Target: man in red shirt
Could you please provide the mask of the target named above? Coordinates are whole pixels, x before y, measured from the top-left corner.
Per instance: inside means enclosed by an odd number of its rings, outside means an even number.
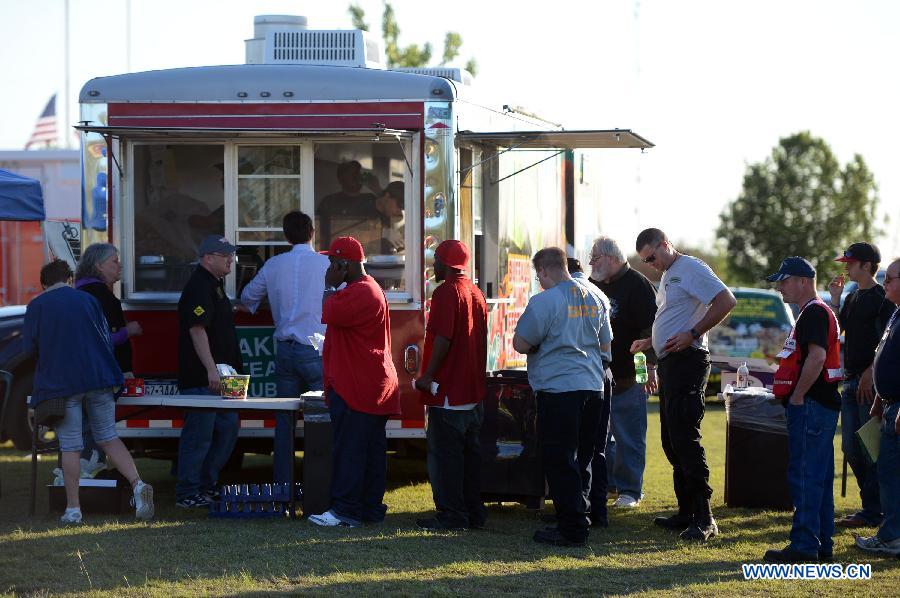
[[[486,394],[487,310],[483,294],[462,272],[468,265],[469,249],[458,240],[446,240],[435,249],[434,271],[436,280],[444,282],[433,293],[427,324],[423,359],[424,371],[415,384],[427,406],[426,432],[428,452],[428,469],[437,513],[433,518],[417,520],[418,528],[433,530],[482,528],[486,519],[486,510],[481,500],[480,483],[480,467],[481,455],[479,438],[484,411],[482,402]]]
[[[387,507],[383,503],[386,481],[386,423],[389,416],[399,413],[399,395],[397,374],[392,360],[389,309],[383,291],[363,267],[364,256],[361,244],[353,237],[338,237],[325,253],[332,262],[325,274],[325,291],[323,297],[322,321],[327,327],[323,356],[324,391],[329,407],[333,431],[333,462],[330,510],[318,515],[310,515],[309,520],[317,525],[355,527],[362,523],[383,521]],[[346,287],[336,290],[344,282]]]

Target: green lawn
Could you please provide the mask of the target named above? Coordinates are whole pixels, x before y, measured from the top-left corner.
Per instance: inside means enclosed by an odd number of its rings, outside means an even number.
[[[646,497],[639,510],[627,512],[611,511],[611,528],[592,532],[587,549],[556,549],[535,544],[530,536],[540,524],[532,513],[516,505],[492,506],[486,530],[460,533],[428,533],[416,530],[414,520],[432,507],[422,462],[391,459],[388,520],[383,524],[355,529],[320,529],[304,521],[228,521],[207,519],[203,513],[178,510],[174,507],[174,480],[168,476],[168,463],[141,460],[138,466],[156,489],[158,520],[146,524],[123,518],[89,516],[87,526],[62,528],[47,510],[46,491],[39,491],[38,515],[32,522],[27,517],[28,457],[7,447],[0,450],[3,495],[0,499],[0,594],[198,595],[291,593],[336,594],[595,595],[599,594],[706,595],[896,595],[900,586],[900,560],[864,555],[855,549],[850,533],[838,531],[834,556],[842,563],[872,563],[872,581],[743,581],[740,563],[760,562],[765,549],[785,545],[790,523],[789,514],[723,508],[725,414],[721,405],[710,405],[704,425],[704,441],[711,467],[715,509],[722,536],[706,545],[689,544],[652,525],[651,518],[672,508],[671,472],[660,448],[656,404],[650,418]],[[248,458],[243,476],[260,482],[270,477],[267,458]],[[852,477],[847,498],[839,498],[840,480],[835,480],[837,512],[846,514],[858,502]],[[41,480],[49,479],[53,459],[41,463]]]

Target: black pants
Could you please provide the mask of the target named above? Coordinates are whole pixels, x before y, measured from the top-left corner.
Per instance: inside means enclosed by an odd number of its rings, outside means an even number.
[[[585,497],[590,518],[594,525],[604,525],[608,522],[607,501],[608,473],[605,455],[610,423],[610,405],[611,387],[608,383],[604,385],[604,392],[589,399],[584,410],[577,456],[582,480],[582,490]]]
[[[659,363],[661,437],[663,450],[673,468],[674,489],[681,513],[702,515],[694,512],[697,501],[709,499],[713,493],[709,483],[709,471],[701,441],[701,424],[705,411],[705,390],[710,370],[709,353],[692,348],[665,356]]]
[[[599,402],[601,393],[596,391],[577,391],[558,393],[541,392],[536,393],[537,405],[538,435],[543,457],[543,467],[556,512],[559,532],[569,540],[579,542],[586,541],[589,529],[589,521],[586,514],[587,502],[583,489],[581,471],[577,460],[585,409],[591,399]]]
[[[364,413],[351,409],[335,391],[329,389],[328,396],[333,435],[333,456],[331,494],[331,509],[338,518],[357,524],[361,522],[379,522],[384,519],[387,508],[383,501],[386,485],[386,452],[387,448],[385,428],[388,416]]]
[[[484,412],[484,405],[480,403],[472,410],[453,410],[436,407],[428,407],[426,432],[428,456],[427,461],[429,476],[436,508],[436,518],[447,527],[480,527],[486,522],[486,510],[481,499],[481,460],[480,435]]]

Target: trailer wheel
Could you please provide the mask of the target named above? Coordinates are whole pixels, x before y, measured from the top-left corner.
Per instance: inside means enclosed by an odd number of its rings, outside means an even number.
[[[32,392],[34,376],[33,369],[15,373],[9,399],[9,404],[6,408],[6,430],[16,449],[24,451],[31,451],[31,444],[33,420],[29,415],[26,402],[28,396]],[[49,429],[42,426],[39,431],[38,442],[40,448],[55,441],[53,437],[48,438]]]

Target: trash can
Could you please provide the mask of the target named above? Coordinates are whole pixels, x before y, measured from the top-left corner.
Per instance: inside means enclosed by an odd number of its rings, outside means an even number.
[[[302,508],[304,515],[317,514],[327,511],[330,507],[330,487],[332,475],[332,428],[329,411],[320,391],[305,393],[303,397],[304,454],[302,464]]]
[[[793,510],[787,479],[788,459],[788,441],[785,410],[780,400],[776,399],[772,393],[763,389],[751,388],[725,394],[726,416],[726,445],[725,504],[729,507],[739,507],[778,510]]]
[[[484,417],[481,434],[482,468],[482,497],[485,502],[521,502],[530,508],[541,509],[546,492],[546,488],[537,436],[536,413],[536,402],[525,370],[501,370],[493,373],[487,377],[487,393],[484,403]]]

